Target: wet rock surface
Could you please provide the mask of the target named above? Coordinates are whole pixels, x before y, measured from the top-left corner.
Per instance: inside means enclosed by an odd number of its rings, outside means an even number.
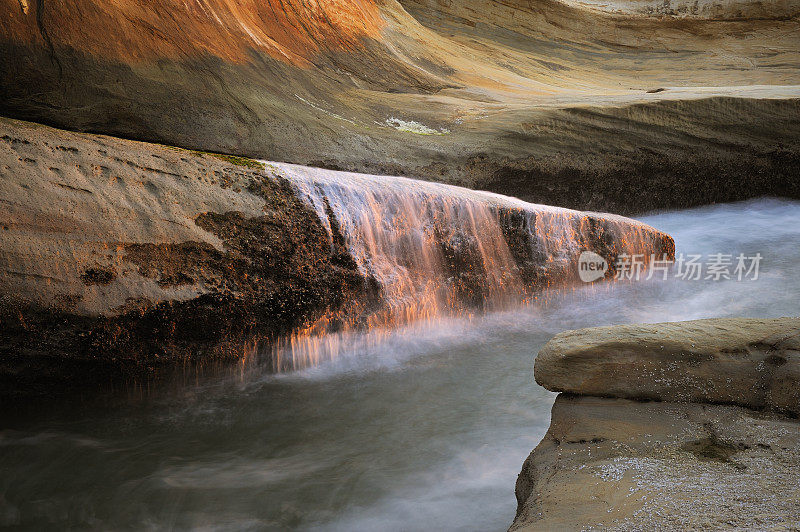
[[[551,390],[565,391],[556,398],[547,434],[525,462],[516,484],[518,511],[510,530],[595,529],[626,530],[659,529],[671,530],[790,529],[800,527],[800,424],[797,418],[797,341],[800,325],[798,318],[771,319],[718,319],[646,325],[630,325],[579,330],[559,334],[538,353],[535,380]]]
[[[444,185],[383,176],[352,175],[156,145],[97,135],[70,132],[4,118],[0,123],[0,192],[4,209],[0,213],[0,391],[13,395],[43,395],[120,381],[147,382],[178,365],[193,367],[247,359],[267,360],[275,371],[290,370],[322,362],[314,350],[295,357],[291,342],[342,330],[352,331],[459,311],[472,312],[498,302],[510,304],[547,287],[576,282],[578,253],[586,247],[606,254],[611,261],[619,252],[674,255],[673,238],[642,223],[614,215],[563,210]],[[427,200],[410,201],[414,187],[433,188]],[[397,218],[375,215],[370,202],[389,208]],[[480,230],[469,224],[473,214],[481,216]],[[300,189],[316,195],[315,204]],[[392,179],[394,195],[385,195]],[[416,306],[416,297],[428,306]]]
[[[259,340],[287,331],[352,298],[365,296],[371,289],[338,245],[334,247],[315,213],[300,201],[288,183],[265,175],[261,163],[97,136],[69,133],[34,124],[2,120],[0,146],[3,208],[0,214],[0,375],[4,395],[38,395],[100,382],[148,379],[160,368],[183,362],[211,363],[245,357]]]

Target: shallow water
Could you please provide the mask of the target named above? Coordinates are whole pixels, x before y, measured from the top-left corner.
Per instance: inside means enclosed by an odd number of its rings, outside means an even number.
[[[98,405],[56,404],[19,415],[4,410],[0,434],[0,524],[25,528],[182,529],[186,528],[360,530],[503,530],[509,526],[515,512],[514,482],[525,458],[546,431],[554,395],[533,384],[532,369],[535,352],[554,334],[565,329],[614,323],[666,321],[721,316],[774,316],[800,315],[800,202],[761,200],[643,217],[644,221],[675,236],[678,253],[762,254],[758,281],[651,281],[610,283],[546,294],[528,308],[467,319],[418,324],[392,333],[349,338],[349,355],[315,368],[277,377],[251,368],[240,375],[222,376],[136,400],[117,400]]]

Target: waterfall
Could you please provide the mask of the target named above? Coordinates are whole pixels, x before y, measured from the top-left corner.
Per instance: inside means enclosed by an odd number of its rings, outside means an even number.
[[[671,238],[646,225],[626,218],[533,204],[505,196],[443,184],[398,177],[368,175],[271,162],[266,164],[268,174],[291,181],[301,199],[316,211],[333,244],[341,240],[363,276],[380,287],[380,308],[369,308],[357,302],[345,311],[306,326],[273,350],[279,369],[302,367],[335,356],[343,340],[354,328],[380,330],[419,321],[524,303],[539,289],[567,284],[577,278],[577,258],[582,250],[594,250],[612,262],[619,253],[637,254],[672,253]],[[324,335],[334,320],[339,328],[336,335]]]

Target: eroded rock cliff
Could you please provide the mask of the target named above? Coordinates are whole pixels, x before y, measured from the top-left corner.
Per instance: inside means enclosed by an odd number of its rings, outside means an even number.
[[[70,3],[3,0],[0,4],[0,114],[64,127],[223,153],[381,174],[400,174],[496,191],[539,203],[624,213],[733,200],[767,194],[799,197],[798,56],[796,42],[798,4],[794,1],[676,3],[622,2],[611,5],[554,2],[435,2],[370,0],[233,2],[222,0],[159,3],[78,1]]]

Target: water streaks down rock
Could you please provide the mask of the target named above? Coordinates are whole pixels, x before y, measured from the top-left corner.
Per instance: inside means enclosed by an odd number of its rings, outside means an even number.
[[[343,246],[358,268],[360,274],[374,282],[380,292],[381,306],[350,305],[334,319],[326,315],[320,326],[303,329],[304,338],[314,329],[329,333],[332,321],[339,329],[389,327],[420,320],[520,304],[544,288],[578,282],[578,258],[585,249],[599,253],[612,265],[620,253],[673,257],[675,244],[667,235],[637,221],[613,215],[583,212],[529,203],[514,198],[442,184],[397,177],[359,174],[277,163],[266,163],[268,173],[287,178],[298,188],[299,194],[316,212],[329,233],[332,246]],[[318,360],[334,353],[320,353],[318,347],[307,346],[311,353],[295,348],[289,358],[298,366],[305,360]]]
[[[612,258],[620,252],[673,253],[671,237],[633,220],[532,205],[505,197],[406,179],[343,173],[191,151],[95,135],[66,132],[38,125],[5,119],[0,122],[0,191],[4,207],[0,214],[0,375],[8,391],[46,392],[58,386],[79,386],[95,380],[142,379],[176,363],[240,360],[254,353],[282,353],[281,346],[343,329],[364,329],[520,301],[535,291],[576,278],[575,257],[584,246]],[[328,356],[293,350],[273,360],[276,371],[314,365]]]

